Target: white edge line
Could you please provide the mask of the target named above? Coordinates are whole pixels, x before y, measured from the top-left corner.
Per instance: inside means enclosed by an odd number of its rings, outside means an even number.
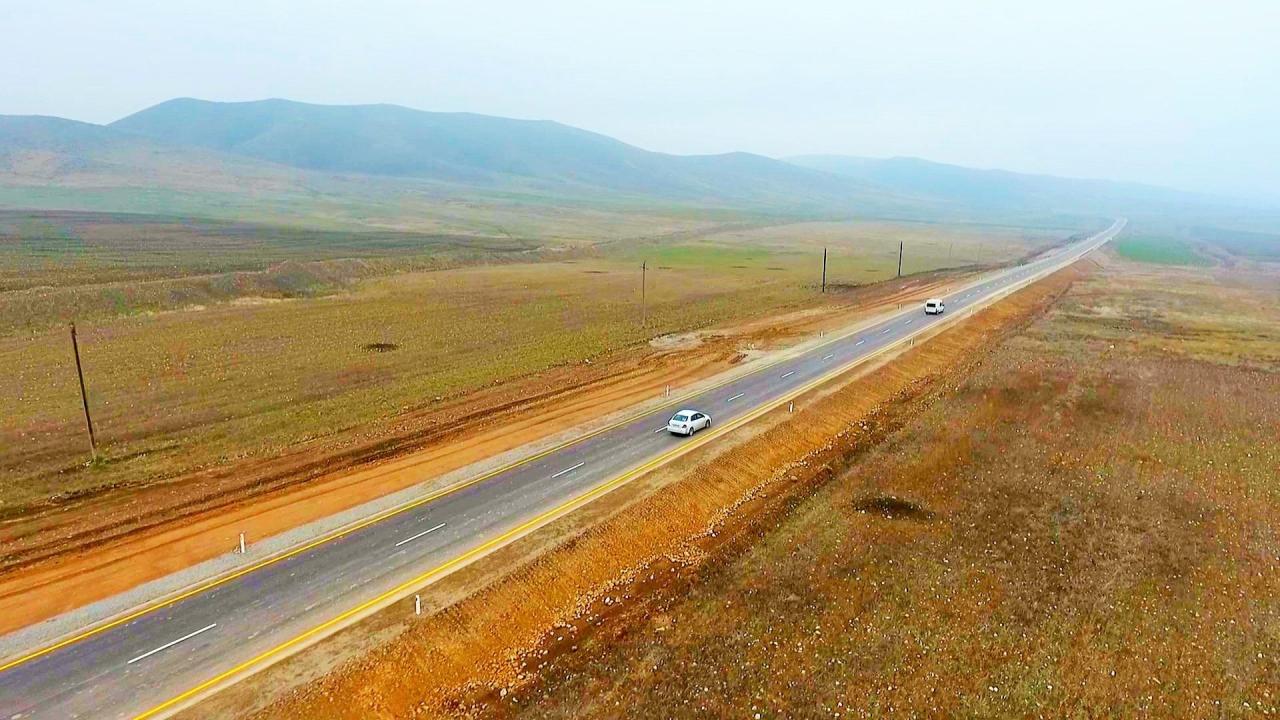
[[[126,664],[132,664],[158,653],[216,627],[218,623],[213,623],[201,629],[184,636],[132,659],[128,660]]]
[[[578,464],[560,471],[556,473],[551,476],[552,479],[557,478],[563,475],[579,468],[585,465],[585,462],[580,462]]]
[[[445,527],[446,523],[441,523],[427,530],[400,541],[395,544],[395,547],[399,547],[407,543],[422,537],[430,533]]]

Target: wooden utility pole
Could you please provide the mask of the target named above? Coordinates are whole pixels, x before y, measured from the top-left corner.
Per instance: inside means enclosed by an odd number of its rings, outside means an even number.
[[[899,253],[898,266],[897,277],[901,279],[902,273],[903,251],[903,241],[900,241],[900,249]]]
[[[92,456],[96,461],[96,440],[91,418],[81,361],[75,324],[71,323],[70,331],[80,390]]]
[[[644,328],[647,324],[646,282],[647,268],[647,261],[642,261],[642,320],[641,324]]]
[[[824,246],[823,254],[822,271],[821,292],[825,294],[827,271],[827,248]]]

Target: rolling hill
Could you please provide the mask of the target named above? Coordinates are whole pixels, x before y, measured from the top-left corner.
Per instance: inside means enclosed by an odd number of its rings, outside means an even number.
[[[0,206],[10,207],[176,213],[287,222],[321,222],[335,226],[445,224],[451,231],[484,225],[484,210],[467,211],[464,222],[453,222],[459,203],[477,202],[490,209],[502,205],[604,208],[609,211],[666,208],[678,213],[728,211],[800,217],[867,217],[998,222],[1044,222],[1066,226],[1101,216],[1140,212],[1162,213],[1187,207],[1220,204],[1219,200],[1142,185],[972,169],[911,158],[873,159],[833,155],[809,155],[781,160],[748,153],[682,156],[649,151],[600,134],[549,121],[512,119],[467,113],[426,112],[393,105],[326,106],[282,100],[225,103],[176,98],[103,126],[49,117],[0,117]]]
[[[279,190],[296,185],[296,172],[288,168],[200,148],[173,144],[118,131],[108,127],[48,116],[0,116],[0,185],[39,187],[108,187],[203,191]]]
[[[848,207],[886,194],[867,183],[749,153],[696,156],[678,156],[648,151],[599,134],[548,121],[521,120],[464,113],[427,112],[391,105],[327,106],[280,100],[230,103],[177,98],[114,122],[110,128],[172,144],[194,146],[314,171],[421,179],[489,188],[522,187],[572,193],[608,192],[700,203],[789,203],[812,207]]]

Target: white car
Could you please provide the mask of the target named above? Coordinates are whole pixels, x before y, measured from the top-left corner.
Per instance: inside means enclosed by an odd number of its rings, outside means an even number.
[[[945,309],[945,304],[941,299],[931,298],[926,301],[924,307],[924,312],[928,315],[943,314]]]
[[[667,425],[667,430],[672,434],[691,436],[696,432],[711,427],[711,417],[701,412],[693,410],[681,410],[671,417]]]

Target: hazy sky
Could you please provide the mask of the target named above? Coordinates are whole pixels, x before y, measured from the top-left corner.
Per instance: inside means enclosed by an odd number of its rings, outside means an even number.
[[[323,103],[391,102],[429,110],[457,110],[558,121],[601,132],[650,149],[686,154],[746,150],[765,154],[840,153],[875,156],[913,155],[962,164],[1058,174],[1140,180],[1194,189],[1280,197],[1280,3],[1275,0],[891,0],[885,1],[754,0],[446,2],[281,0],[207,1],[0,0],[0,114],[50,114],[103,123],[176,95],[235,101],[276,96]]]

